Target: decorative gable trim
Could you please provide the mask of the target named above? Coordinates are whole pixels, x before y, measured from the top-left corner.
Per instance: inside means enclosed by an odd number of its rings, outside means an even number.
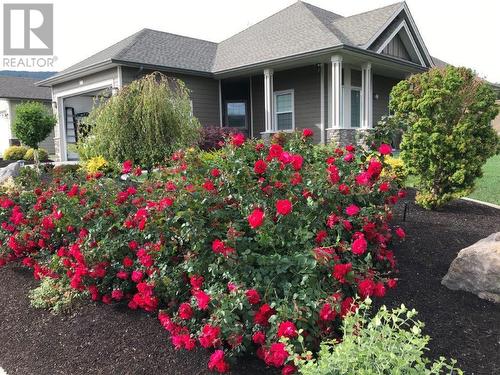
[[[385,23],[379,30],[378,32],[374,34],[366,44],[361,47],[367,49],[372,45],[401,13],[402,11],[406,15],[409,25],[406,22],[407,33],[413,40],[414,45],[417,46],[417,41],[423,53],[420,53],[420,48],[414,48],[420,55],[424,62],[421,66],[428,67],[433,67],[434,63],[420,34],[412,16],[406,3],[404,2]],[[410,32],[410,27],[413,33]],[[416,36],[413,39],[413,34]],[[390,39],[388,40],[392,39],[392,33]]]
[[[411,32],[405,20],[403,20],[393,32],[389,36],[382,44],[378,49],[376,53],[382,53],[383,49],[396,37],[399,33],[402,39],[409,54],[420,62],[421,65],[425,67],[426,65],[424,60],[413,37]],[[410,43],[412,48],[405,43],[405,39]],[[404,31],[404,34],[400,34],[401,31]],[[412,51],[413,51],[414,56],[412,56]]]

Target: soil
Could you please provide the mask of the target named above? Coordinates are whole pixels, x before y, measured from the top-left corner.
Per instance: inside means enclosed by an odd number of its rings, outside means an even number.
[[[37,285],[29,272],[16,265],[9,265],[0,269],[0,366],[9,374],[32,375],[135,374],[208,374],[207,366],[208,354],[204,349],[193,352],[175,351],[168,341],[167,335],[154,316],[118,305],[112,306],[87,302],[72,314],[56,316],[30,307],[27,292]],[[500,374],[500,306],[481,299],[470,293],[449,290],[439,283],[459,250],[500,229],[500,210],[461,200],[456,201],[435,212],[424,211],[413,204],[413,193],[395,208],[395,224],[401,225],[407,233],[407,240],[395,248],[400,270],[398,287],[380,302],[394,307],[402,303],[419,311],[419,318],[426,323],[425,332],[432,337],[429,356],[436,358],[441,355],[457,359],[459,366],[468,374]],[[232,374],[275,374],[255,358],[244,358],[239,360]],[[409,211],[405,222],[402,221],[404,202],[408,204]]]

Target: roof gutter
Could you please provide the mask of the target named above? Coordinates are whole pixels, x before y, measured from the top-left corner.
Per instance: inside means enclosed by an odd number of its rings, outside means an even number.
[[[172,73],[192,75],[210,78],[213,78],[213,72],[208,72],[193,70],[188,69],[176,68],[165,66],[149,64],[136,63],[122,60],[112,59],[111,61],[112,63],[124,66],[152,70],[167,71]]]

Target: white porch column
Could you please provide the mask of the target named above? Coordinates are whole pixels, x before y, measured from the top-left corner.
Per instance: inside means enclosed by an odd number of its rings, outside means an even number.
[[[332,98],[331,96],[332,121],[331,128],[341,128],[342,126],[341,122],[342,100],[342,56],[338,55],[331,56],[331,74]]]
[[[265,111],[265,132],[270,132],[274,130],[273,117],[273,69],[264,69],[264,93],[265,99],[264,97]]]
[[[367,63],[362,65],[362,128],[372,128],[372,114],[373,98],[372,75],[371,63]]]

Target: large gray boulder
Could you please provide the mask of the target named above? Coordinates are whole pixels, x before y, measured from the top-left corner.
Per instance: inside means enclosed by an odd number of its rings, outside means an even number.
[[[481,298],[500,303],[500,231],[485,238],[466,248],[462,249],[452,263],[446,275],[442,280],[442,284],[453,290],[464,290],[476,294]]]
[[[13,178],[17,177],[22,166],[22,162],[15,162],[10,164],[3,168],[0,168],[0,184],[1,184],[6,181],[11,177]]]

